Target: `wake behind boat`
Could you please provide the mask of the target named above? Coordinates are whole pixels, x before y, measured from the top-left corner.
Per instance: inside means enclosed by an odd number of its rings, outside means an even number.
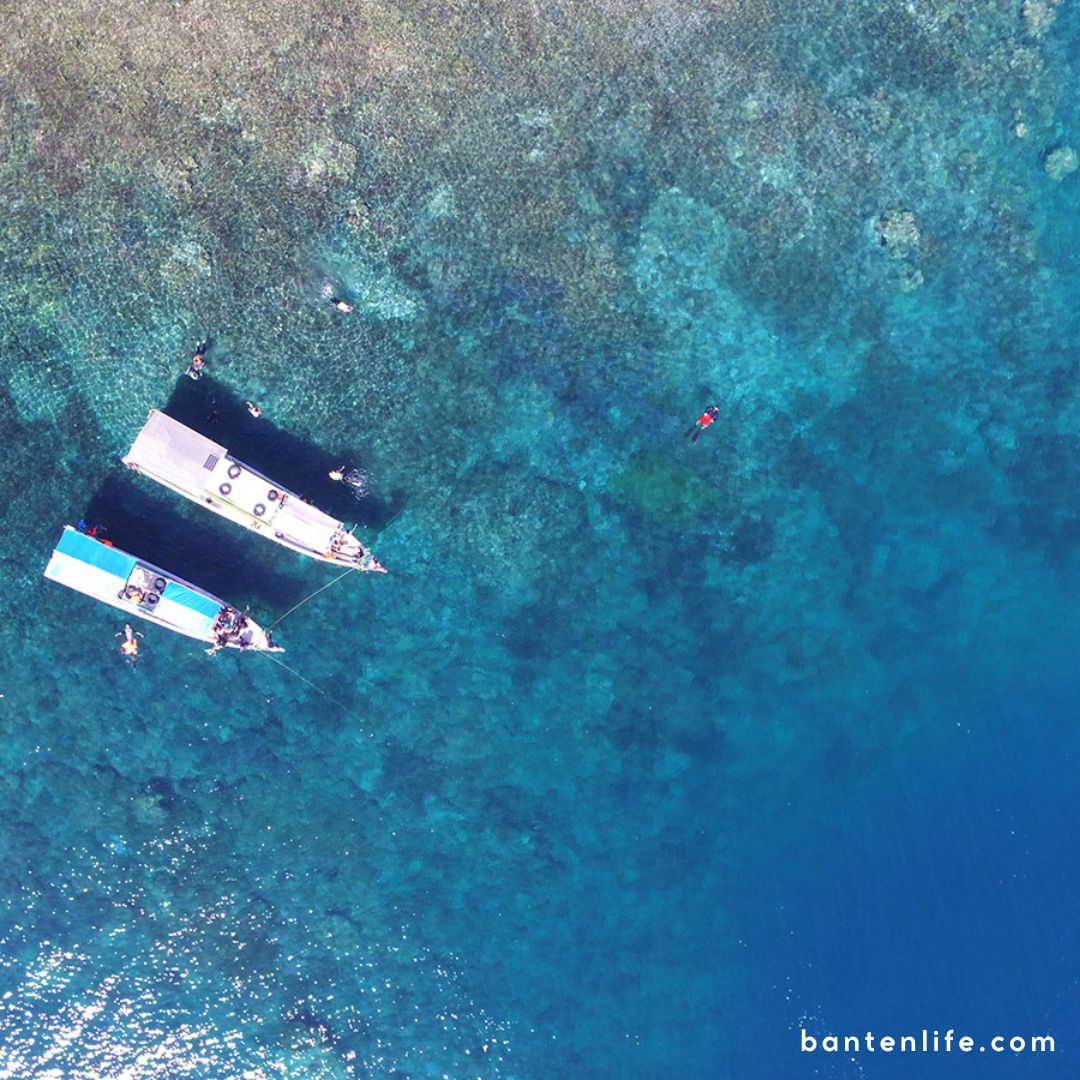
[[[156,409],[151,411],[147,421],[122,462],[213,512],[311,558],[342,564],[361,571],[386,572],[376,559],[342,523],[302,500],[299,496],[229,455],[227,449]]]
[[[129,614],[134,615],[189,637],[208,643],[213,649],[224,648],[278,653],[283,651],[256,622],[211,594],[149,563],[67,525],[44,571],[44,576]]]

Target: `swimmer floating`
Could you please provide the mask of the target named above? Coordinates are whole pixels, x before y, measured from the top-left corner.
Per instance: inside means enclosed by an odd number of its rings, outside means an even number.
[[[134,668],[139,658],[139,639],[143,637],[142,633],[133,630],[130,624],[125,624],[124,630],[113,636],[125,638],[119,647],[122,655]]]
[[[197,345],[196,349],[189,365],[185,372],[186,375],[193,380],[197,380],[201,379],[204,373],[205,361],[205,355],[209,347],[209,342],[204,340]]]

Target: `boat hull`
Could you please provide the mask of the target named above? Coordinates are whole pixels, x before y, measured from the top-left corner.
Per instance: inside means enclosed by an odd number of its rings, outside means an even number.
[[[226,647],[244,651],[283,652],[259,625],[208,592],[150,562],[135,557],[110,544],[66,526],[44,572],[45,577],[123,612],[125,616],[138,618],[215,647]],[[222,639],[220,623],[223,613],[233,613],[245,621],[227,641]]]
[[[345,526],[273,480],[230,455],[225,447],[154,409],[124,459],[124,464],[210,511],[284,547],[315,560],[366,571],[383,572],[383,568]]]

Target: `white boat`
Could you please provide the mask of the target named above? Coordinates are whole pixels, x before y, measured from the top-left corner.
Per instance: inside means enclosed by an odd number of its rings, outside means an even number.
[[[157,410],[153,410],[123,461],[129,468],[146,475],[200,505],[275,542],[314,559],[346,565],[367,572],[386,572],[376,559],[343,524],[253,468],[230,456],[226,448]]]
[[[255,621],[206,591],[150,563],[132,556],[109,543],[66,525],[44,572],[44,576],[124,612],[209,644],[214,648],[231,648],[246,651],[284,652]]]

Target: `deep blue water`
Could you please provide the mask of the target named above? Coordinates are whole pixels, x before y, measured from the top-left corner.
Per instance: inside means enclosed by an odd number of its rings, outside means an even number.
[[[678,3],[469,8],[405,3],[346,16],[310,5],[210,9],[194,1],[33,23],[3,54],[0,291],[4,610],[0,664],[0,1077],[638,1078],[1075,1076],[1078,1047],[1076,795],[1080,402],[1078,171],[1049,175],[1080,142],[1075,5],[686,5]],[[271,621],[330,580],[330,571],[230,528],[119,466],[148,409],[164,407],[361,529],[391,573],[345,579],[281,624],[287,671],[260,656],[205,656],[196,644],[150,627],[135,671],[117,655],[118,614],[40,577],[61,526],[85,516],[132,550]],[[801,1032],[1054,1036],[1054,1054],[800,1054]],[[342,462],[363,470],[370,492],[360,501],[325,476]],[[681,434],[709,402],[720,417],[695,445]],[[181,377],[196,342],[209,337],[206,379]]]

